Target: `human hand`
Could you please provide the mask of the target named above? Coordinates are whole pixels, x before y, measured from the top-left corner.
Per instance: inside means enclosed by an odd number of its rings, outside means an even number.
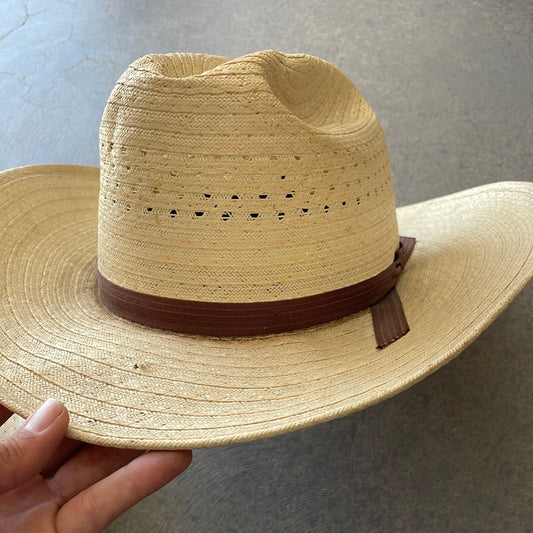
[[[69,417],[66,408],[55,400],[47,400],[14,434],[0,441],[0,532],[44,533],[57,532],[95,533],[101,531],[122,513],[184,471],[192,461],[192,453],[188,451],[156,451],[144,452],[137,450],[117,449],[85,444],[65,437]],[[0,404],[0,425],[6,421],[12,413]]]

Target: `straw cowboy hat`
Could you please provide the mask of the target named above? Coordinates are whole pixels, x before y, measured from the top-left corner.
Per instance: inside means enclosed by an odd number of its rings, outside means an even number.
[[[488,326],[527,283],[533,272],[533,183],[497,183],[396,209],[385,140],[376,116],[349,79],[334,66],[315,57],[265,51],[235,59],[195,54],[148,55],[134,62],[118,80],[103,114],[100,132],[100,168],[55,165],[18,168],[0,173],[0,402],[25,417],[47,396],[62,400],[71,412],[70,436],[89,442],[129,448],[193,448],[228,444],[276,435],[352,413],[404,390],[454,358]]]

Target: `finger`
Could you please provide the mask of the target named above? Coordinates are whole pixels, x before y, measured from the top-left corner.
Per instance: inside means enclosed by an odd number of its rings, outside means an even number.
[[[50,458],[56,448],[64,437],[68,424],[68,413],[65,407],[55,400],[47,400],[15,433],[0,441],[0,470],[2,474],[0,478],[0,493],[6,492],[25,483],[41,471]]]
[[[48,487],[57,498],[60,506],[82,491],[120,469],[145,452],[140,450],[136,450],[109,448],[98,446],[88,446],[80,451],[61,467],[57,471],[47,482]]]
[[[0,405],[0,425],[1,425],[12,416],[12,412],[2,405]]]
[[[48,478],[53,476],[61,466],[67,462],[79,452],[83,447],[88,446],[84,443],[70,438],[64,438],[58,448],[56,449],[51,457],[40,473],[43,477]]]
[[[111,475],[81,493],[61,508],[58,515],[57,529],[68,531],[75,529],[78,533],[94,533],[102,530],[106,527],[116,518],[128,509],[163,486],[185,470],[189,465],[192,459],[192,452],[185,450],[179,451],[152,451],[144,454]]]

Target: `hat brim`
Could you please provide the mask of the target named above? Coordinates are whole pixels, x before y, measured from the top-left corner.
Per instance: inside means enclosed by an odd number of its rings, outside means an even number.
[[[54,397],[65,403],[70,412],[69,437],[108,446],[148,449],[196,448],[228,444],[272,436],[340,417],[388,398],[424,378],[455,357],[489,325],[529,281],[533,272],[533,183],[508,182],[488,185],[397,209],[400,234],[417,237],[415,249],[397,287],[412,331],[383,350],[376,349],[369,309],[338,321],[303,330],[264,337],[223,339],[171,333],[134,324],[111,314],[98,300],[96,281],[97,217],[99,169],[91,167],[48,165],[14,169],[0,173],[0,317],[0,403],[25,417],[45,398]]]

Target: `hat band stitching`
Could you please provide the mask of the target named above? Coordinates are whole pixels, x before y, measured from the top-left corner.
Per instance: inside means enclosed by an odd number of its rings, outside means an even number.
[[[401,237],[393,263],[377,275],[351,286],[305,297],[277,301],[236,303],[191,301],[150,295],[124,288],[108,280],[98,270],[98,284],[100,300],[104,306],[120,317],[152,327],[183,333],[227,337],[275,334],[311,327],[345,317],[370,307],[377,306],[377,310],[373,312],[373,323],[378,347],[384,347],[405,334],[409,329],[398,294],[391,294],[414,246],[415,238]]]

